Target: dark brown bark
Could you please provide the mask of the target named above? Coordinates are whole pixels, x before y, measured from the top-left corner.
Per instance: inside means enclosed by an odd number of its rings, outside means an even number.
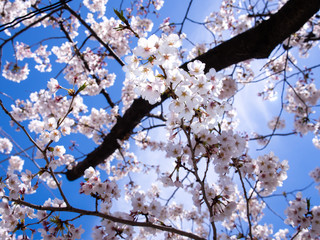
[[[236,36],[212,49],[191,61],[199,60],[206,64],[205,72],[214,67],[218,71],[234,64],[250,59],[257,58],[267,58],[275,47],[281,43],[292,34],[299,30],[320,8],[320,0],[290,0],[275,14],[268,19],[255,27],[243,33]],[[91,166],[94,167],[101,163],[114,152],[119,146],[117,139],[124,140],[128,138],[134,129],[149,112],[169,97],[164,95],[159,103],[152,105],[140,98],[135,100],[131,106],[117,122],[108,135],[104,139],[102,144],[92,152],[81,162],[75,167],[66,173],[68,180],[74,180],[82,176],[87,168]],[[187,62],[180,67],[187,70]]]
[[[210,50],[193,60],[199,60],[206,63],[205,71],[207,71],[211,68],[215,68],[217,71],[225,68],[233,64],[246,60],[256,58],[256,59],[267,58],[276,46],[280,44],[292,34],[299,30],[320,8],[320,0],[290,0],[275,14],[273,15],[267,20],[243,33],[238,35]],[[182,66],[186,70],[187,62]]]

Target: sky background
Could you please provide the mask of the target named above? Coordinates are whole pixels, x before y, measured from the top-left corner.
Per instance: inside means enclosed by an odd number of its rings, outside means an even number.
[[[262,151],[255,150],[262,147],[250,141],[250,153],[253,158],[273,151],[281,160],[289,160],[288,178],[284,183],[283,187],[278,189],[276,193],[303,188],[313,181],[307,174],[319,164],[319,150],[312,145],[312,133],[302,138],[297,136],[279,137],[273,137],[269,145]],[[272,131],[267,128],[267,122],[280,112],[280,101],[264,102],[257,98],[256,94],[263,89],[263,83],[249,85],[235,97],[235,105],[240,120],[239,131],[256,132],[268,135]],[[30,62],[29,66],[31,70],[28,79],[18,84],[5,79],[0,75],[0,98],[8,109],[13,99],[27,99],[31,92],[45,88],[49,79],[56,76],[61,69],[62,65],[53,64],[53,72],[44,74],[32,70],[34,65]],[[171,22],[178,23],[182,21],[189,1],[181,0],[171,1],[167,0],[160,12],[159,18],[153,18],[155,31],[164,18],[170,16]],[[79,183],[84,179],[79,179],[71,183],[67,182],[62,175],[63,182],[63,188],[73,203],[80,207],[93,209],[93,199],[78,195]],[[0,138],[7,134],[23,149],[31,146],[24,134],[9,126],[9,118],[0,110]],[[202,22],[207,15],[213,10],[217,11],[220,1],[194,0],[191,8],[189,17],[194,20]],[[201,26],[186,21],[184,31],[191,40],[198,43],[211,42],[211,35]],[[117,75],[116,82],[109,92],[114,99],[118,101],[124,75],[118,64],[113,61],[108,61],[110,72],[114,71]],[[30,44],[36,42],[40,39],[55,35],[58,32],[49,30],[41,31],[37,28],[22,35],[15,41],[24,41]],[[96,146],[93,141],[79,134],[66,137],[63,141],[69,146],[71,140],[76,140],[82,152],[87,153],[91,152]],[[53,198],[58,197],[57,192],[46,188],[42,185],[39,189],[47,194],[30,195],[31,199],[41,204],[49,197]],[[287,205],[283,197],[274,197],[266,200],[275,211],[283,216],[283,212]],[[157,163],[163,160],[164,154],[147,151],[141,151],[136,148],[136,155]],[[102,96],[95,97],[84,97],[85,103],[96,108],[105,107],[106,103]],[[90,239],[90,230],[95,223],[100,221],[88,216],[85,221],[80,221],[86,230],[81,239]],[[273,223],[275,233],[277,227],[282,228],[286,226],[273,215],[266,209],[266,216],[261,223]],[[311,205],[320,205],[319,196],[313,185],[303,193],[303,196],[311,197]],[[107,17],[115,16],[113,9],[119,9],[119,0],[109,0],[106,13]],[[7,155],[0,154],[0,176],[5,176],[7,164]],[[5,59],[13,60],[13,53],[11,45],[3,51],[2,68],[5,63]],[[292,128],[292,116],[284,112],[283,114],[288,126],[280,132],[290,132]],[[319,49],[308,59],[303,61],[307,64],[311,64],[319,60]],[[164,139],[163,133],[157,130],[152,133],[157,139]],[[150,176],[145,176],[137,180],[142,183],[146,182],[151,183]],[[124,201],[116,204],[119,209],[123,209]],[[262,65],[259,61],[254,67],[258,70]],[[187,43],[184,47],[190,49],[191,45]],[[315,76],[319,76],[319,71],[315,71]],[[26,165],[32,167],[31,163],[27,161]],[[21,151],[16,147],[13,152]],[[59,79],[63,84],[62,74]],[[59,40],[53,43],[59,45]],[[28,151],[29,156],[33,153]],[[49,46],[54,42],[50,41]],[[6,93],[9,97],[1,93]],[[74,2],[69,5],[77,4]]]

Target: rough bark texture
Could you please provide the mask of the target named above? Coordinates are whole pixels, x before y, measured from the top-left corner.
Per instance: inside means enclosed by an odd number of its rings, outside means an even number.
[[[255,27],[243,33],[238,35],[210,50],[191,61],[199,60],[206,64],[205,72],[214,67],[218,71],[234,64],[250,59],[257,58],[267,58],[275,47],[281,43],[292,34],[300,29],[320,8],[320,0],[290,0],[275,14],[268,19]],[[66,173],[68,180],[74,180],[82,176],[87,168],[91,166],[95,167],[102,162],[120,147],[116,139],[122,140],[127,139],[134,129],[149,112],[168,98],[167,96],[163,96],[161,102],[153,105],[140,98],[135,100],[123,116],[119,118],[116,124],[111,130],[109,134],[104,138],[103,143],[92,152],[81,162],[71,170]],[[180,67],[187,70],[187,62]]]

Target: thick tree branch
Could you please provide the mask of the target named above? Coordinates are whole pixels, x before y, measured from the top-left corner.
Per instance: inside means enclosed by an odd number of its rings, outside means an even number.
[[[245,32],[234,37],[192,60],[199,60],[206,64],[205,72],[214,67],[218,71],[232,65],[249,59],[258,58],[267,58],[275,47],[281,43],[292,34],[299,30],[320,8],[320,0],[290,0],[275,14],[268,19],[255,27]],[[85,170],[91,166],[95,167],[102,162],[114,152],[119,146],[117,140],[125,140],[131,134],[133,130],[148,113],[168,98],[165,94],[159,103],[152,105],[140,98],[135,100],[131,106],[126,112],[122,118],[119,118],[117,124],[113,127],[108,135],[104,139],[103,143],[91,153],[80,163],[66,174],[69,180],[74,180],[82,176]],[[180,67],[187,70],[187,62]]]
[[[206,64],[205,72],[214,67],[217,71],[225,68],[233,64],[250,59],[257,58],[255,59],[267,58],[276,46],[281,43],[292,34],[299,30],[320,8],[320,0],[310,0],[306,1],[302,0],[290,0],[275,14],[265,21],[255,27],[250,29],[243,33],[236,36],[212,49],[192,60],[199,60]],[[187,62],[181,67],[187,71]]]
[[[82,176],[84,172],[88,167],[92,166],[94,167],[101,163],[108,157],[116,151],[120,146],[117,140],[124,140],[128,138],[131,134],[133,130],[150,111],[157,106],[163,102],[168,97],[163,94],[162,100],[154,105],[149,104],[149,102],[141,98],[135,100],[128,110],[127,110],[123,116],[118,118],[117,123],[113,127],[108,135],[104,138],[103,143],[87,156],[86,159],[81,162],[75,167],[71,170],[67,172],[67,178],[70,180],[74,180]]]

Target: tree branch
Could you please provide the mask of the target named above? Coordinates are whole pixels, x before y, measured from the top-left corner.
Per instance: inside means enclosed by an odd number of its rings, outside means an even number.
[[[104,47],[109,51],[110,56],[111,56],[122,66],[124,66],[125,65],[123,61],[120,58],[108,44],[104,42],[90,26],[83,20],[79,14],[78,14],[71,8],[66,4],[64,4],[64,8],[69,11],[72,15],[78,19],[80,23],[84,25],[89,31],[94,38]]]
[[[320,0],[290,0],[275,14],[265,21],[253,28],[245,32],[234,37],[192,60],[199,60],[206,64],[205,72],[214,67],[217,72],[218,71],[239,62],[254,58],[267,58],[274,48],[292,34],[299,30],[320,8]],[[71,170],[66,173],[68,180],[74,180],[82,176],[87,168],[91,166],[95,167],[102,162],[119,148],[118,140],[126,140],[133,130],[148,113],[167,99],[169,97],[164,94],[160,102],[152,105],[147,101],[140,98],[135,100],[131,106],[126,112],[123,117],[118,119],[117,124],[113,127],[108,135],[104,139],[102,144],[92,152],[81,162]],[[187,70],[188,61],[181,66],[182,69]]]
[[[33,209],[44,211],[63,212],[67,212],[78,213],[82,215],[93,216],[101,217],[101,218],[109,220],[113,222],[121,223],[127,225],[132,226],[143,227],[147,227],[173,233],[193,239],[198,240],[205,240],[205,238],[200,237],[192,233],[183,231],[172,227],[171,226],[161,225],[156,224],[149,222],[139,222],[132,220],[125,219],[113,216],[103,213],[97,211],[93,211],[81,209],[76,208],[71,206],[63,207],[53,207],[49,206],[37,205],[18,199],[11,199],[13,200],[10,200],[19,205],[21,205],[29,207]]]
[[[243,33],[240,34],[221,44],[192,60],[199,60],[206,64],[205,72],[214,67],[217,71],[225,68],[233,64],[250,59],[257,58],[255,59],[267,58],[276,46],[281,43],[292,34],[299,30],[320,8],[320,0],[311,0],[307,1],[301,0],[290,0],[275,14],[271,15],[269,19]],[[186,70],[187,68],[187,62],[181,67]]]
[[[94,150],[94,151],[87,155],[86,159],[79,163],[71,170],[67,171],[67,176],[68,180],[74,180],[82,176],[87,168],[91,166],[96,167],[98,164],[103,163],[104,160],[115,152],[120,146],[117,140],[123,140],[127,139],[131,135],[133,130],[150,111],[154,108],[162,103],[169,96],[163,95],[161,101],[157,103],[152,105],[147,101],[141,98],[134,100],[133,104],[129,108],[122,117],[118,117],[117,123],[113,127],[108,135],[104,138],[103,143]]]

